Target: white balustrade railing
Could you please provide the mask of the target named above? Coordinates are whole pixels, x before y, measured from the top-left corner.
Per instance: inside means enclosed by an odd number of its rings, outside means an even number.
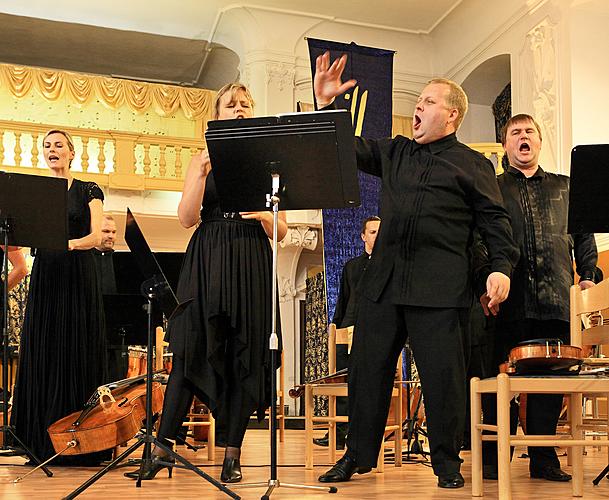
[[[0,168],[11,171],[41,175],[48,175],[48,169],[44,160],[42,141],[45,134],[49,129],[60,128],[70,133],[74,139],[76,154],[72,164],[73,171],[82,173],[77,177],[96,181],[98,184],[118,189],[181,191],[184,174],[192,155],[206,146],[204,141],[186,138],[147,135],[128,132],[108,131],[34,124],[0,120]]]

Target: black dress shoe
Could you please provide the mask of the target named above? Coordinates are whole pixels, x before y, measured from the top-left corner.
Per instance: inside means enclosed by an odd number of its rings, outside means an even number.
[[[242,476],[240,465],[240,459],[236,458],[225,458],[223,462],[222,470],[220,478],[223,483],[232,483],[241,482]]]
[[[313,438],[313,443],[316,445],[324,447],[328,447],[329,445],[329,437],[327,433],[324,437],[320,438]],[[336,443],[336,449],[339,450],[343,450],[345,446],[345,443],[346,439],[341,437],[337,436]]]
[[[540,469],[530,469],[530,477],[544,479],[549,481],[564,482],[570,481],[573,477],[571,475],[563,471],[559,467],[551,466],[545,466]]]
[[[498,469],[496,465],[483,465],[483,478],[487,480],[498,480]]]
[[[154,479],[158,472],[164,468],[168,468],[168,475],[170,479],[172,475],[173,464],[176,462],[173,458],[156,456],[152,460],[143,464],[141,468],[141,480],[150,480]],[[140,477],[140,469],[133,471],[124,473],[124,476],[136,480]],[[159,462],[164,462],[172,465],[162,464]]]
[[[454,489],[463,487],[465,483],[463,476],[459,472],[455,472],[457,473],[446,474],[438,476],[438,486],[441,488],[450,488]]]
[[[371,467],[360,467],[356,465],[355,461],[345,454],[329,471],[328,471],[319,477],[318,481],[323,483],[334,482],[344,482],[349,480],[355,473],[359,474],[363,474],[371,471]]]

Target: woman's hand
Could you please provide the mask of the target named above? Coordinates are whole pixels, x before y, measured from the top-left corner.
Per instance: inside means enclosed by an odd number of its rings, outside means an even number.
[[[272,212],[266,211],[250,211],[248,212],[239,212],[239,213],[243,219],[252,219],[260,221],[262,223],[273,224],[273,217]]]
[[[206,149],[196,154],[192,157],[190,162],[189,169],[193,169],[200,178],[206,178],[211,170],[211,164],[208,150]]]
[[[244,219],[252,219],[260,221],[265,232],[271,240],[273,237],[273,221],[274,223],[273,213],[269,211],[249,211],[247,212],[240,212],[241,217]],[[281,211],[278,214],[277,238],[279,242],[283,239],[287,233],[288,228],[286,220],[286,216],[285,212]]]

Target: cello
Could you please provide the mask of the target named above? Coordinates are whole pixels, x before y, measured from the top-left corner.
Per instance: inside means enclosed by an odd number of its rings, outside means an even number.
[[[146,380],[146,375],[116,381],[99,387],[85,404],[83,409],[66,416],[52,424],[47,430],[56,454],[34,468],[24,475],[17,478],[12,482],[17,483],[62,454],[71,455],[91,453],[113,448],[135,436],[140,429],[146,414],[145,408],[146,398],[146,385],[141,383]],[[157,413],[163,408],[163,390],[160,382],[153,382],[152,395],[153,412]]]
[[[49,436],[57,454],[77,455],[110,449],[132,438],[137,434],[145,418],[145,403],[146,399],[145,374],[141,376],[125,379],[99,387],[87,402],[81,412],[75,412],[53,423],[48,429]],[[157,413],[162,409],[163,399],[163,390],[160,382],[153,382],[152,397],[153,412]]]

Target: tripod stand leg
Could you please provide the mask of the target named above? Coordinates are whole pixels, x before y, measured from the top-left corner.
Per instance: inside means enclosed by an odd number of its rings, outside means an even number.
[[[596,478],[592,481],[595,486],[597,486],[602,479],[609,473],[609,465],[607,465]]]
[[[23,450],[28,457],[34,464],[39,465],[43,463],[29,450],[13,431],[10,426],[4,430],[5,434],[5,439],[8,434],[10,434],[15,442],[16,442],[19,448]],[[52,477],[53,473],[48,469],[46,465],[42,465],[41,468],[48,477]]]
[[[277,480],[270,480],[269,483],[268,487],[265,493],[261,498],[261,500],[269,500],[272,493],[275,488],[279,486],[279,484]]]
[[[74,490],[63,498],[62,500],[70,500],[76,497],[121,462],[125,458],[142,445],[145,441],[139,440],[131,446],[124,452],[111,462],[105,467]]]

